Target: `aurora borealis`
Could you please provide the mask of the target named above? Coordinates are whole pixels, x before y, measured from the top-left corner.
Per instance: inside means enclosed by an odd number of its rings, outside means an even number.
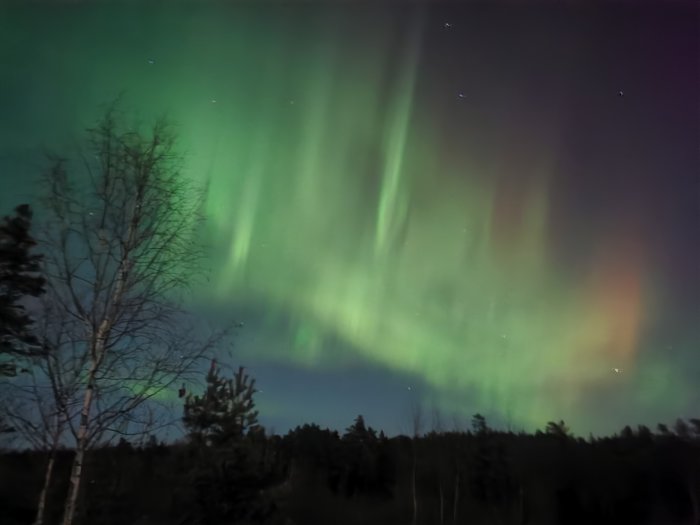
[[[613,431],[628,423],[651,423],[696,415],[700,394],[700,187],[699,10],[681,2],[638,7],[625,3],[559,7],[541,1],[521,7],[440,4],[361,6],[350,3],[56,3],[20,7],[9,4],[0,10],[0,201],[5,211],[35,194],[31,179],[41,165],[41,147],[61,148],[77,139],[105,103],[120,93],[142,121],[167,111],[179,127],[188,174],[207,187],[207,243],[211,251],[209,282],[197,292],[192,308],[213,319],[234,317],[245,323],[234,345],[234,363],[248,366],[263,391],[258,398],[262,421],[278,429],[308,421],[344,428],[357,413],[390,432],[409,431],[411,403],[463,417],[479,411],[497,423],[530,429],[564,418],[577,433]]]

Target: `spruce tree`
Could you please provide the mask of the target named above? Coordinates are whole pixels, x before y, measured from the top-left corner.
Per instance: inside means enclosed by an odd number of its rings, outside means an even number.
[[[231,379],[223,377],[214,360],[207,375],[207,386],[202,396],[188,394],[185,399],[183,421],[192,444],[196,446],[196,466],[192,473],[192,483],[194,488],[199,522],[215,525],[245,522],[250,523],[262,522],[270,516],[273,511],[272,502],[265,496],[264,489],[268,486],[270,473],[264,464],[264,459],[261,448],[265,444],[246,437],[260,436],[262,429],[257,422],[258,413],[254,408],[255,380],[249,377],[241,366]]]
[[[185,401],[183,421],[192,441],[209,446],[225,445],[239,441],[250,431],[258,428],[257,418],[258,412],[254,408],[255,380],[250,377],[241,366],[231,379],[226,379],[220,375],[220,370],[213,361],[207,376],[206,390],[202,396],[188,394]]]
[[[0,353],[11,356],[24,356],[31,355],[33,348],[38,344],[38,340],[32,333],[32,320],[21,301],[28,297],[37,297],[44,293],[45,280],[40,274],[42,255],[32,253],[37,243],[30,234],[32,214],[29,205],[24,204],[16,207],[14,216],[6,216],[0,225]],[[0,375],[14,375],[16,372],[15,363],[0,363]]]

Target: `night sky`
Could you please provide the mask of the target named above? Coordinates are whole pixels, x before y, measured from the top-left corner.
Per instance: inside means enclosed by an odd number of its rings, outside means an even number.
[[[209,278],[188,305],[214,325],[233,319],[244,323],[235,339],[230,363],[248,366],[260,389],[257,399],[263,423],[279,432],[308,421],[343,429],[361,412],[371,425],[392,433],[412,431],[411,409],[422,405],[428,429],[434,408],[441,410],[443,427],[451,427],[478,411],[498,425],[530,430],[563,418],[577,434],[613,432],[626,425],[697,417],[700,401],[700,9],[696,3],[536,2],[489,2],[490,6],[445,4],[362,6],[354,2],[92,3],[73,1],[0,6],[0,212],[7,213],[21,201],[35,204],[44,151],[70,151],[107,102],[122,92],[125,106],[144,123],[166,112],[179,127],[187,174],[208,187],[206,242],[210,249]]]

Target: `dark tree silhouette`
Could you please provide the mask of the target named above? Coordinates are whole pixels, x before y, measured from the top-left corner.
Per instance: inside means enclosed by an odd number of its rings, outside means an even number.
[[[213,360],[206,379],[207,383],[205,391],[201,396],[188,394],[185,400],[183,422],[192,441],[209,446],[223,445],[239,441],[250,431],[258,428],[257,418],[258,412],[254,409],[255,380],[250,378],[243,367],[239,368],[231,380],[220,376],[221,372]]]
[[[0,353],[12,356],[27,356],[37,349],[38,339],[32,332],[33,321],[21,302],[23,298],[40,296],[45,290],[45,279],[40,273],[43,256],[32,252],[37,244],[30,232],[32,217],[32,211],[28,205],[24,204],[16,207],[14,216],[6,216],[0,224]],[[0,363],[0,374],[9,375],[16,375],[16,363]]]
[[[358,415],[355,419],[353,425],[347,428],[345,434],[343,435],[343,439],[353,442],[360,442],[367,443],[376,441],[377,437],[376,431],[370,427],[366,426],[364,419],[362,415]]]
[[[674,424],[674,432],[676,436],[682,439],[689,439],[692,434],[690,426],[687,422],[679,418]]]
[[[374,429],[367,426],[362,415],[358,415],[351,426],[347,428],[343,437],[345,456],[344,462],[345,466],[345,492],[349,497],[358,494],[370,494],[378,496],[385,496],[390,493],[389,485],[392,474],[392,467],[390,459],[383,453],[381,444]]]
[[[486,420],[486,418],[482,415],[478,413],[473,415],[471,422],[472,429],[476,435],[486,434],[489,430]]]
[[[568,427],[562,419],[558,422],[551,421],[547,423],[546,429],[546,433],[555,437],[563,439],[567,439],[570,435],[570,431]]]
[[[700,419],[696,418],[690,418],[689,422],[692,428],[693,433],[695,437],[696,438],[700,438]]]
[[[264,430],[258,424],[254,401],[255,382],[241,366],[230,380],[222,376],[220,369],[213,360],[207,376],[205,391],[201,396],[190,394],[185,399],[183,419],[198,464],[193,473],[198,520],[212,525],[244,522],[248,523],[262,521],[274,511],[263,491],[269,485],[272,474],[267,461]]]

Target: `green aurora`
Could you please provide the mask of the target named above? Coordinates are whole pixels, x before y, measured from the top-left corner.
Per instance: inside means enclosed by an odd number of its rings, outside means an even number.
[[[553,230],[564,220],[556,210],[562,128],[554,110],[522,109],[518,100],[494,108],[488,117],[473,113],[474,126],[457,141],[444,124],[445,113],[461,111],[463,88],[447,73],[439,80],[425,73],[432,60],[426,40],[441,38],[442,27],[420,10],[399,16],[389,8],[369,16],[365,11],[286,9],[280,11],[247,9],[146,11],[139,17],[96,9],[82,14],[57,12],[52,22],[37,20],[29,10],[16,10],[4,40],[12,42],[8,69],[42,72],[36,83],[57,78],[52,101],[41,101],[47,88],[34,87],[35,112],[45,107],[48,119],[79,128],[93,120],[99,104],[120,91],[144,120],[167,110],[179,127],[189,174],[207,187],[207,241],[212,247],[213,273],[208,287],[199,291],[199,301],[242,312],[250,305],[261,305],[271,320],[285,317],[289,327],[257,358],[317,371],[333,364],[337,341],[352,349],[358,359],[422,381],[434,392],[441,409],[451,414],[472,406],[528,429],[565,416],[578,429],[600,428],[598,408],[591,406],[592,392],[623,396],[637,407],[636,413],[681,410],[692,388],[672,362],[644,351],[644,330],[659,321],[658,306],[664,288],[643,233],[624,220],[607,222],[587,239],[587,256],[573,272],[557,254]],[[60,131],[51,124],[39,139],[60,142]],[[446,86],[439,102],[426,104],[440,82]],[[4,88],[17,96],[21,83],[18,79]],[[250,357],[261,349],[240,346],[241,355]],[[19,129],[13,141],[27,143]],[[37,43],[39,33],[54,35]],[[473,75],[487,74],[475,65]],[[487,118],[496,123],[479,128]]]

